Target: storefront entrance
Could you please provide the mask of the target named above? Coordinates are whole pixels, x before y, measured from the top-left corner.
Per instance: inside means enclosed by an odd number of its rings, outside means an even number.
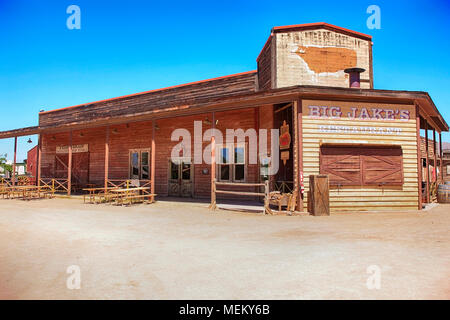
[[[181,197],[192,197],[193,191],[193,166],[190,159],[181,158],[176,160],[169,160],[169,169],[168,192],[168,196]]]

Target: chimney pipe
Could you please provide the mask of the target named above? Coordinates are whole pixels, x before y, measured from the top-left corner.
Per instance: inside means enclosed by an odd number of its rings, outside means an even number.
[[[354,67],[356,68],[348,68],[343,71],[348,74],[349,74],[349,87],[352,88],[360,88],[360,73],[364,72],[365,70],[366,69]]]

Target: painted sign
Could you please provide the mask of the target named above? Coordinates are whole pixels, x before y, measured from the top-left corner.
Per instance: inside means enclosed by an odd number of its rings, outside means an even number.
[[[280,133],[279,142],[280,150],[285,150],[290,148],[291,141],[291,137],[289,131],[289,126],[284,119],[282,126],[280,128]]]
[[[290,154],[289,156],[289,151],[281,151],[280,156],[281,160],[283,161],[283,165],[286,165],[287,160],[289,160]]]
[[[402,127],[392,123],[401,123],[415,120],[415,107],[411,105],[389,104],[348,102],[340,101],[331,101],[303,100],[303,113],[305,118],[323,120],[323,124],[317,121],[317,132],[322,133],[350,135],[348,134],[361,135],[378,135],[387,136],[400,135],[404,133]],[[377,123],[384,123],[383,125],[377,125]],[[389,123],[393,125],[385,125]]]
[[[324,133],[329,133],[352,134],[367,134],[371,135],[375,134],[384,135],[398,135],[402,133],[402,128],[388,127],[384,127],[362,126],[352,126],[330,125],[319,125],[318,128],[319,132]]]
[[[72,153],[80,153],[87,152],[89,151],[88,144],[83,144],[79,145],[73,145],[72,148]],[[59,154],[65,154],[69,153],[69,146],[57,146],[56,149],[56,153]]]
[[[341,102],[335,101],[305,101],[303,111],[305,116],[312,118],[325,119],[343,119],[367,121],[391,121],[395,120],[408,121],[414,117],[412,106],[402,105],[367,103]]]

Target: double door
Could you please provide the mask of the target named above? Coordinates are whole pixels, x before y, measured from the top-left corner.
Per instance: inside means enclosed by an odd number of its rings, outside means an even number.
[[[179,159],[175,160],[169,160],[169,171],[168,192],[169,196],[180,197],[192,197],[193,193],[193,166],[190,159]]]

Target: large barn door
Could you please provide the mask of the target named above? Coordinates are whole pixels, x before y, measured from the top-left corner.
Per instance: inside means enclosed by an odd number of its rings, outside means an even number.
[[[80,185],[86,185],[89,181],[89,152],[84,152],[82,153],[76,153],[72,154],[72,183]],[[67,179],[68,173],[68,154],[56,154],[55,157],[55,178],[60,179]]]
[[[77,153],[73,154],[72,159],[72,181],[78,184],[83,186],[89,183],[89,155],[88,151],[83,153]]]

